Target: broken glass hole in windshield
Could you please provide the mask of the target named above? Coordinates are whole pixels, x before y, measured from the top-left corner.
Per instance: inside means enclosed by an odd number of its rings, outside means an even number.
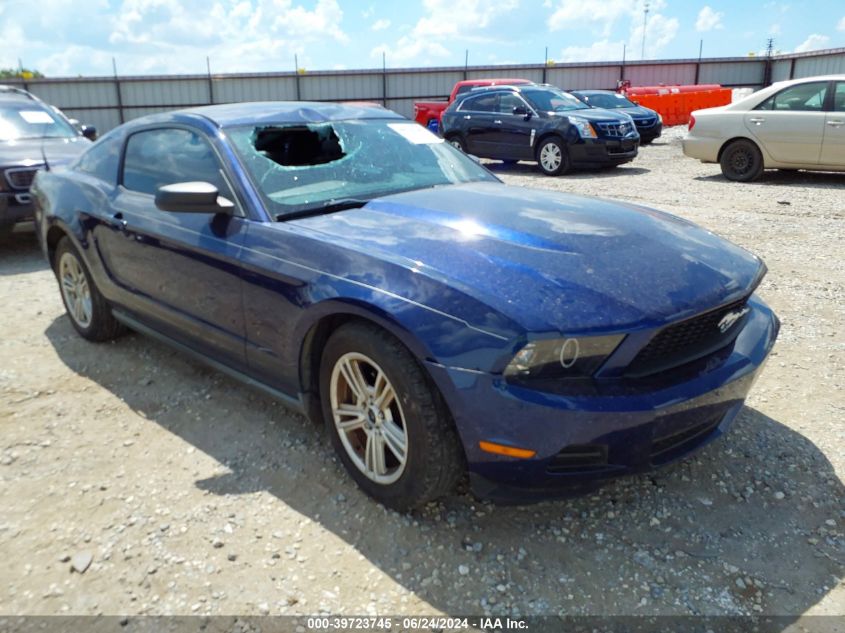
[[[263,156],[282,166],[295,166],[318,165],[335,161],[344,157],[345,153],[341,142],[331,125],[324,124],[299,127],[269,127],[255,129],[253,147]]]

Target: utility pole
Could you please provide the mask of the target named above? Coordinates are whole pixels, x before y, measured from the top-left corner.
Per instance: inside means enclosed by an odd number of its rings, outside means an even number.
[[[645,59],[645,50],[646,38],[647,22],[648,14],[650,9],[650,5],[647,0],[644,4],[644,8],[643,12],[644,16],[642,42],[641,59]]]
[[[767,42],[765,63],[764,67],[763,86],[765,87],[771,85],[772,69],[773,38],[768,38]]]

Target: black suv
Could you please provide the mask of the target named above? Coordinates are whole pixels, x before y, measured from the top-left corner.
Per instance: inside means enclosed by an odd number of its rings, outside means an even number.
[[[476,89],[451,104],[442,115],[442,135],[449,142],[467,153],[486,158],[500,159],[506,162],[522,160],[537,161],[542,171],[548,175],[560,175],[575,167],[593,167],[616,166],[633,160],[637,155],[640,138],[632,120],[627,114],[591,108],[570,94],[548,85],[500,86]]]
[[[570,93],[591,107],[609,110],[619,110],[631,116],[641,137],[641,144],[645,145],[660,137],[662,132],[662,116],[657,112],[639,105],[626,98],[623,94],[602,90],[578,90]]]
[[[44,167],[44,156],[51,167],[69,162],[89,146],[88,139],[96,137],[96,130],[91,126],[79,129],[57,109],[46,104],[30,93],[18,88],[0,85],[0,240],[9,236],[17,222],[32,218],[33,211],[30,199],[29,189],[37,169]]]

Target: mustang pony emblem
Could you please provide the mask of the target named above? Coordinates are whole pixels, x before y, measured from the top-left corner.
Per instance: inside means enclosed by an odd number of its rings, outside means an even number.
[[[739,310],[735,310],[728,313],[718,322],[717,326],[721,333],[725,333],[729,329],[747,313],[750,310],[747,306]]]

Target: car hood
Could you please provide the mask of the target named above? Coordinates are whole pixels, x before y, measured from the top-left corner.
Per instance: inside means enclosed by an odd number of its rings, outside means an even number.
[[[634,107],[630,107],[622,108],[619,110],[628,114],[632,117],[636,119],[640,119],[650,117],[656,117],[656,112],[650,109],[646,108],[642,106],[638,106]]]
[[[688,222],[665,213],[617,202],[490,183],[478,183],[431,188],[374,199],[361,208],[292,221],[323,236],[327,241],[370,257],[400,265],[415,275],[425,275],[478,300],[531,331],[589,332],[654,326],[731,301],[750,292],[765,269],[761,261],[752,254]],[[460,317],[455,305],[437,308]],[[424,300],[428,305],[438,300],[429,290]],[[386,288],[395,292],[409,292],[399,288]]]
[[[51,165],[59,165],[68,163],[90,146],[90,141],[80,136],[79,137],[65,138],[26,139],[14,141],[6,141],[0,142],[0,167],[42,165],[43,161],[42,151]]]

